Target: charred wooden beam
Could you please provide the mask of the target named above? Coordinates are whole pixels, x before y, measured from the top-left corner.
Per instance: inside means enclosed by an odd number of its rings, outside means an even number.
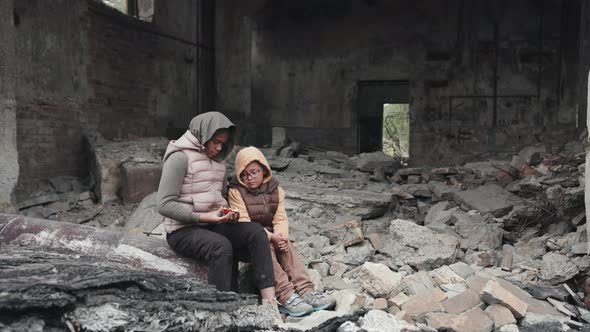
[[[99,229],[92,227],[74,224],[7,214],[0,214],[0,246],[9,245],[17,245],[23,247],[31,247],[44,248],[63,253],[94,258],[98,262],[105,261],[117,263],[140,270],[190,276],[203,281],[207,281],[207,269],[202,263],[188,258],[180,257],[170,249],[165,240],[136,233]]]

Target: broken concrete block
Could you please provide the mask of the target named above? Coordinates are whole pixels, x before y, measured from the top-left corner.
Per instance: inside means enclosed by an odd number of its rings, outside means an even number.
[[[407,302],[409,298],[405,293],[401,292],[389,299],[388,302],[390,305],[391,306],[395,306],[399,308],[406,302]]]
[[[362,242],[364,240],[364,236],[359,224],[356,220],[352,220],[342,224],[340,224],[326,228],[320,231],[320,235],[325,236],[329,238],[331,244],[341,244],[345,246],[350,246],[354,244]]]
[[[404,277],[401,284],[402,289],[409,295],[414,295],[422,292],[423,291],[430,290],[435,287],[432,280],[428,274],[428,272],[422,271],[417,272],[417,273]]]
[[[454,221],[454,226],[455,232],[461,236],[461,247],[465,249],[480,250],[496,250],[501,248],[504,231],[498,224],[486,223],[480,215],[474,215],[458,210],[453,213],[452,218]]]
[[[373,303],[373,309],[378,310],[386,310],[388,307],[388,303],[386,299],[384,298],[376,298]]]
[[[552,252],[543,255],[543,264],[540,273],[540,278],[544,281],[552,285],[556,285],[564,282],[572,278],[578,274],[579,270],[576,265],[572,263],[570,259],[563,255]]]
[[[454,193],[453,197],[455,201],[471,210],[477,210],[480,214],[484,215],[489,213],[496,217],[500,217],[510,212],[515,205],[524,205],[522,199],[495,184],[488,184],[472,190],[463,191]]]
[[[406,322],[395,316],[379,310],[371,310],[359,319],[359,323],[360,331],[398,331],[417,332],[421,331],[428,332],[434,332],[434,330],[416,327]]]
[[[571,248],[571,253],[575,255],[586,255],[588,250],[588,243],[586,242],[580,242],[582,243],[577,243],[572,245]]]
[[[356,165],[359,170],[366,172],[373,173],[376,168],[384,169],[382,170],[388,174],[394,173],[399,167],[400,165],[399,161],[398,161],[382,152],[383,151],[377,151],[379,152],[364,153],[358,154],[358,159]]]
[[[121,187],[121,194],[124,204],[130,204],[139,202],[152,193],[157,191],[162,171],[162,167],[160,163],[148,163],[126,162],[121,165]]]
[[[126,162],[143,163],[147,163],[157,165],[161,163],[162,157],[169,141],[164,138],[143,138],[138,140],[119,142],[107,142],[91,143],[90,152],[92,156],[91,163],[91,173],[96,182],[95,193],[101,203],[105,203],[119,200],[118,194],[121,190],[122,180],[121,165]]]
[[[472,252],[464,256],[464,261],[473,265],[484,267],[488,267],[495,266],[498,260],[497,253],[493,250],[487,250],[483,251],[478,251]]]
[[[449,265],[449,267],[458,275],[464,279],[466,279],[475,274],[475,271],[467,264],[463,262],[459,262]]]
[[[401,274],[391,271],[386,265],[366,262],[361,267],[358,273],[358,277],[360,284],[367,292],[376,297],[383,296],[387,296],[398,289],[402,280]]]
[[[520,322],[520,326],[528,331],[570,331],[570,330],[566,323],[570,319],[566,316],[561,315],[541,314],[537,313],[527,312],[524,318]]]
[[[445,312],[452,314],[459,314],[468,310],[474,307],[483,305],[483,303],[481,302],[479,294],[469,288],[468,290],[444,301],[441,304]]]
[[[472,309],[459,315],[440,313],[430,313],[426,315],[426,320],[429,326],[441,330],[448,329],[459,332],[491,332],[493,329],[493,322],[478,306]]]
[[[466,281],[458,275],[448,266],[442,266],[427,273],[430,274],[429,275],[436,284],[437,285],[449,284],[456,283],[460,283]]]
[[[486,283],[486,285],[480,294],[482,300],[489,304],[500,304],[510,309],[513,314],[516,318],[521,318],[525,315],[528,305],[523,301],[513,294],[504,288],[496,281],[491,280]]]
[[[456,188],[457,187],[447,185],[441,182],[435,181],[431,181],[427,183],[428,187],[435,196],[440,199],[447,200],[451,200],[453,196],[452,197],[453,193],[460,191],[460,189]]]
[[[439,286],[442,290],[446,292],[448,298],[451,298],[456,296],[461,293],[465,292],[468,288],[466,284],[464,283],[452,283],[450,284],[444,284]]]
[[[443,309],[440,303],[441,296],[435,291],[426,291],[419,294],[411,296],[407,301],[403,304],[401,309],[406,312],[407,317],[414,319],[416,317],[425,313],[432,312],[442,312]]]
[[[454,209],[447,210],[449,206],[449,202],[445,201],[441,201],[430,208],[425,217],[424,225],[428,225],[436,223],[450,224],[451,217],[453,213],[458,208],[452,208]]]
[[[365,296],[352,290],[348,289],[345,289],[336,291],[331,294],[336,300],[336,306],[335,311],[342,314],[350,314],[364,305],[365,301]]]
[[[362,264],[370,259],[374,255],[375,251],[373,247],[370,242],[365,240],[365,241],[346,247],[346,254],[339,259],[334,259],[341,262],[357,266]]]
[[[417,225],[411,221],[396,219],[391,222],[389,230],[390,236],[382,238],[384,244],[381,251],[386,254],[395,259],[396,262],[409,265],[418,270],[431,270],[437,267],[453,263],[458,253],[459,247],[459,240],[443,234],[438,234],[425,227]],[[417,242],[421,245],[416,246]]]
[[[494,304],[489,306],[485,309],[485,313],[494,321],[494,325],[496,329],[506,325],[512,324],[516,324],[516,320],[513,315],[511,311],[507,308],[499,304]]]

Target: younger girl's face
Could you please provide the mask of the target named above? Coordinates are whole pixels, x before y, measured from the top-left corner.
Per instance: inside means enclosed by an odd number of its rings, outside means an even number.
[[[264,172],[262,166],[257,162],[250,162],[246,167],[240,174],[240,179],[247,187],[251,189],[255,189],[259,187],[262,183],[264,178]]]

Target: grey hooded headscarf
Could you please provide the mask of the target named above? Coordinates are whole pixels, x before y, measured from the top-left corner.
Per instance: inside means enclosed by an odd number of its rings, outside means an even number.
[[[229,137],[221,152],[216,157],[212,158],[217,161],[224,160],[232,150],[234,145],[234,140],[236,127],[225,115],[219,112],[213,111],[198,115],[192,119],[189,125],[189,130],[194,137],[203,145],[212,138],[216,131],[222,129],[229,129]]]

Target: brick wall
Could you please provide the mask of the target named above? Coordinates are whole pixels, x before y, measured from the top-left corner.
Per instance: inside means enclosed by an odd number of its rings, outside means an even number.
[[[18,77],[16,94],[17,104],[17,130],[20,170],[17,192],[19,197],[24,197],[35,190],[40,181],[61,175],[71,175],[81,177],[88,175],[88,153],[85,148],[84,137],[99,134],[108,139],[125,139],[136,136],[164,136],[174,128],[185,128],[192,117],[197,114],[195,68],[197,61],[196,43],[191,41],[189,36],[178,36],[164,30],[156,24],[138,20],[94,1],[65,0],[45,1],[24,0],[15,2],[15,11],[20,21],[17,36]],[[183,7],[195,7],[194,2],[188,0],[175,2],[159,20],[178,20],[173,11],[184,12]],[[176,21],[177,25],[196,23]]]

